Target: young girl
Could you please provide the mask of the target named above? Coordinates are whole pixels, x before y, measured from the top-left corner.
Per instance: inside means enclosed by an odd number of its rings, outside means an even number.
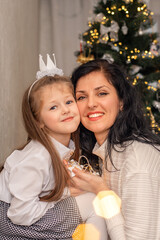
[[[37,79],[25,93],[23,99],[22,110],[25,127],[28,134],[28,140],[26,144],[23,148],[16,150],[7,158],[0,176],[0,239],[71,239],[74,232],[74,239],[81,239],[76,233],[76,227],[85,221],[90,227],[85,227],[83,239],[93,239],[92,233],[96,234],[94,239],[107,239],[107,232],[104,220],[96,215],[92,207],[92,202],[95,196],[91,193],[87,193],[75,198],[71,197],[68,187],[68,183],[72,181],[71,177],[61,161],[64,159],[73,159],[78,160],[79,154],[75,149],[74,143],[71,139],[71,135],[77,145],[75,132],[79,124],[80,120],[79,114],[76,103],[73,96],[73,90],[71,82],[68,78],[63,76],[63,72],[55,66],[48,55],[47,67],[40,56],[40,70],[37,74]]]

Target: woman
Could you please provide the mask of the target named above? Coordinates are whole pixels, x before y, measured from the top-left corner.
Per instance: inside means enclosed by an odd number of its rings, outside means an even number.
[[[82,153],[89,158],[93,167],[96,167],[99,160],[99,169],[102,173],[102,177],[92,175],[76,169],[73,171],[76,175],[74,178],[75,187],[71,187],[72,195],[76,195],[82,191],[88,191],[98,194],[98,202],[102,210],[101,215],[104,215],[109,233],[111,239],[125,239],[144,240],[148,239],[152,240],[156,240],[160,239],[160,186],[159,182],[160,174],[160,140],[158,136],[153,134],[145,121],[141,105],[134,89],[125,78],[118,66],[109,63],[103,59],[97,59],[82,65],[73,71],[72,77],[77,103],[79,109],[81,120],[81,133],[80,138]]]

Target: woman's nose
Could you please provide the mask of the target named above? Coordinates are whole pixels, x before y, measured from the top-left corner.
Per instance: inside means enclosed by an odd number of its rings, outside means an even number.
[[[88,99],[88,107],[90,108],[94,108],[98,105],[97,104],[96,100],[94,96],[89,96]]]

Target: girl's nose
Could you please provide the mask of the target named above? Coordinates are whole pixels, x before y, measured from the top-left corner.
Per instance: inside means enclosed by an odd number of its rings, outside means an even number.
[[[65,114],[69,112],[70,110],[68,105],[64,104],[62,107],[62,114]]]

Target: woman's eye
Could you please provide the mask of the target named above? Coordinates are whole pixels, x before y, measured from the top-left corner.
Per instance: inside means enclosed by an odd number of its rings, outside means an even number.
[[[73,100],[69,100],[65,103],[68,104],[74,103],[73,102]]]
[[[104,96],[109,94],[106,92],[101,92],[97,94],[100,96]]]
[[[55,110],[57,107],[58,106],[53,106],[49,109],[51,110]]]
[[[81,97],[77,97],[76,100],[77,101],[79,101],[85,99],[85,96],[79,96]]]

